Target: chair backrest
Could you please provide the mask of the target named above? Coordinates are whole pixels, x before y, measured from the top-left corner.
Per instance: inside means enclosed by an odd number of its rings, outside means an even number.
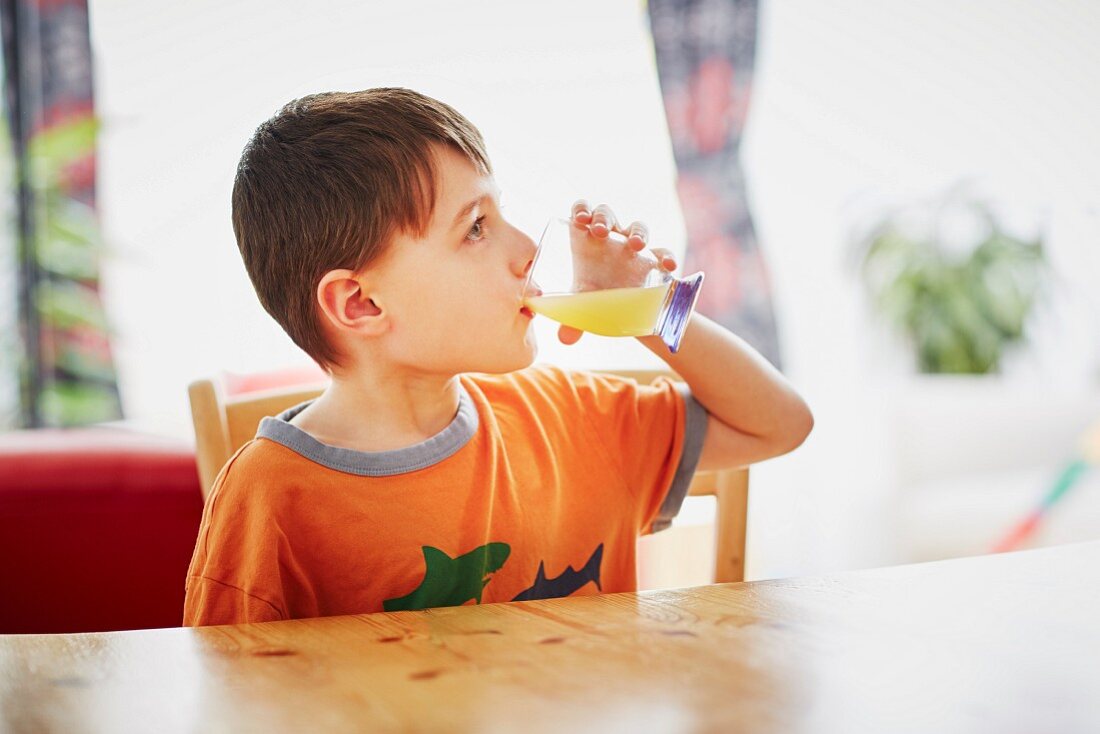
[[[303,385],[225,397],[215,380],[203,379],[192,383],[188,388],[196,437],[196,460],[204,498],[209,492],[220,470],[238,449],[254,436],[262,417],[275,415],[292,406],[317,396],[325,389],[323,384]],[[689,489],[690,496],[711,495],[716,497],[716,549],[714,582],[719,583],[744,581],[748,482],[748,468],[711,472],[697,472]],[[634,379],[642,384],[648,384],[660,376],[679,377],[667,371],[637,370],[613,370],[606,373]]]

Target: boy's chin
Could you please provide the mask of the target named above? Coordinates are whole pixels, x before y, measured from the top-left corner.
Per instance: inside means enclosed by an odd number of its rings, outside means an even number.
[[[498,372],[502,373],[512,372],[528,368],[534,363],[537,356],[537,345],[532,345],[531,350],[523,357],[514,361],[514,362]]]
[[[465,371],[472,372],[478,372],[488,374],[502,374],[521,370],[531,366],[534,362],[538,352],[537,344],[532,335],[516,353],[508,355],[502,355],[497,359],[480,363],[477,367]]]

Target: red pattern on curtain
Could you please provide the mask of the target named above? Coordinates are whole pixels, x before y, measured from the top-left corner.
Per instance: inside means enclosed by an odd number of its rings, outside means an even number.
[[[696,309],[738,334],[774,364],[781,367],[777,330],[768,273],[759,248],[749,207],[739,152],[751,95],[758,12],[757,0],[649,0],[648,7],[658,72],[669,131],[678,172],[677,190],[687,229],[688,243],[684,271],[703,270],[707,276]]]
[[[5,114],[17,181],[19,332],[18,343],[7,346],[20,352],[18,371],[20,400],[18,416],[9,411],[3,416],[8,427],[72,426],[121,418],[121,408],[99,282],[99,262],[103,247],[95,206],[96,121],[93,104],[92,66],[87,0],[0,0],[3,40]]]

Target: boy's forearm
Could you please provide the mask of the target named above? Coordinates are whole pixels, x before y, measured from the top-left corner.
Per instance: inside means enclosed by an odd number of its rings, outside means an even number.
[[[651,336],[638,339],[649,349],[660,357],[688,383],[694,396],[713,416],[732,428],[755,437],[773,439],[780,443],[790,440],[801,441],[812,427],[812,416],[806,404],[784,377],[766,360],[739,337],[696,312],[687,326],[678,353],[672,354],[659,337]]]

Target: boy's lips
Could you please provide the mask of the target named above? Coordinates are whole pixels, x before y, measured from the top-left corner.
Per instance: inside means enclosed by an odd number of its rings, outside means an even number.
[[[525,295],[521,299],[520,313],[530,319],[534,319],[534,314],[524,303],[524,299],[536,297],[543,295],[543,291],[535,285],[527,291]]]

